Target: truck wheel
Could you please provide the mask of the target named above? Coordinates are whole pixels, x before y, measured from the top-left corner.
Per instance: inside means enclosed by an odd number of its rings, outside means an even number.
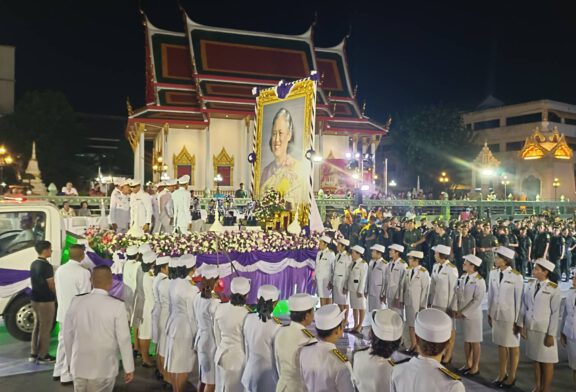
[[[14,300],[9,306],[4,313],[4,318],[7,331],[15,338],[22,341],[30,341],[34,326],[35,318],[35,314],[32,308],[29,296],[25,295],[21,295]]]

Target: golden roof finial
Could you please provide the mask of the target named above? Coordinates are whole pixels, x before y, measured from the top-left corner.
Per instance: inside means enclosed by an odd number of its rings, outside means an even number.
[[[126,103],[128,116],[132,116],[134,113],[129,97],[126,98]]]

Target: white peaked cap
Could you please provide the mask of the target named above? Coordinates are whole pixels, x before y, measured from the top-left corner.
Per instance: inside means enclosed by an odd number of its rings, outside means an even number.
[[[393,244],[389,246],[389,249],[395,250],[401,253],[405,252],[404,251],[404,246],[397,244]]]
[[[317,298],[305,293],[297,293],[291,296],[290,295],[288,302],[288,306],[290,311],[306,311],[315,307],[318,301]]]
[[[136,186],[141,185],[141,181],[140,180],[132,179],[129,182],[129,186],[133,187]]]
[[[164,181],[160,181],[156,186],[159,187],[163,187],[167,185],[168,184]]]
[[[169,267],[171,268],[175,268],[179,266],[179,257],[170,257],[169,263]]]
[[[332,238],[328,237],[330,236],[324,235],[319,239],[322,241],[326,243],[326,244],[330,244],[332,242]]]
[[[185,254],[179,257],[179,265],[187,268],[191,268],[195,267],[196,263],[196,258],[194,255],[190,254]]]
[[[280,291],[276,286],[272,285],[264,285],[259,287],[257,294],[257,298],[264,297],[262,298],[266,301],[272,300],[270,301],[276,301],[279,299]]]
[[[206,279],[213,279],[219,276],[218,266],[209,264],[204,264],[201,270],[200,275]]]
[[[363,255],[365,250],[364,248],[358,245],[356,245],[352,247],[351,250],[358,252],[361,255]]]
[[[451,248],[448,246],[441,244],[440,244],[433,247],[432,246],[432,250],[441,254],[448,256],[451,254]]]
[[[515,255],[515,251],[509,248],[503,246],[499,246],[496,250],[496,254],[497,253],[509,259],[511,259],[513,260]]]
[[[421,259],[425,258],[424,257],[424,253],[421,251],[411,250],[407,255],[407,256],[416,258]]]
[[[169,256],[161,256],[156,259],[156,265],[159,266],[165,265],[170,263],[171,257]]]
[[[178,182],[174,179],[169,179],[171,180],[167,180],[166,183],[167,186],[175,186],[177,183]]]
[[[250,280],[244,277],[239,276],[232,279],[230,287],[233,294],[236,294],[245,295],[249,293],[251,288]]]
[[[403,330],[403,321],[397,312],[389,309],[373,310],[370,315],[370,323],[374,334],[380,339],[386,341],[396,341],[402,336]]]
[[[375,250],[381,253],[384,253],[385,251],[385,246],[379,244],[375,244],[369,249],[374,250]]]
[[[339,243],[347,247],[350,245],[350,241],[346,239],[342,238],[338,240],[338,244]]]
[[[178,183],[183,185],[188,184],[190,180],[190,176],[189,175],[185,175],[181,177],[178,180],[177,179]]]
[[[138,248],[138,253],[143,254],[147,253],[148,252],[152,252],[152,249],[149,243],[142,243]]]
[[[345,310],[341,311],[338,305],[334,304],[329,304],[321,307],[316,311],[314,317],[315,321],[315,325],[317,329],[326,331],[334,328],[341,324],[344,319]]]
[[[442,343],[446,342],[450,339],[453,326],[452,320],[450,318],[447,314],[437,309],[429,308],[421,311],[417,314],[415,325],[415,332],[418,337],[429,342],[436,343]]]
[[[544,268],[550,272],[553,272],[555,269],[555,264],[543,258],[540,258],[535,261],[536,266],[537,265],[539,265]]]
[[[135,256],[138,252],[139,249],[138,246],[135,245],[131,245],[127,247],[126,251],[126,255],[129,256]]]
[[[468,255],[463,256],[463,259],[469,262],[479,268],[482,263],[482,259],[472,254],[468,254]]]
[[[118,183],[118,184],[120,187],[128,185],[130,185],[131,181],[130,179],[121,179]]]
[[[150,251],[145,253],[142,256],[142,262],[145,264],[151,264],[155,262],[157,258],[157,256],[154,252]]]

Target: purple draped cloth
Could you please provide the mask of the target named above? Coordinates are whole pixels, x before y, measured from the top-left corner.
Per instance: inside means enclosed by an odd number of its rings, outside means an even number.
[[[30,277],[30,270],[17,270],[0,268],[0,286],[7,286],[12,284],[17,283]]]

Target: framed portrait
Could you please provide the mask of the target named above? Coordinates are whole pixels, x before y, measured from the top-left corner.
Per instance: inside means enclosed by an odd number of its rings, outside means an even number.
[[[257,199],[262,196],[267,188],[275,188],[293,208],[307,208],[310,201],[312,166],[311,161],[306,157],[306,153],[313,148],[316,83],[310,79],[304,79],[290,84],[262,90],[256,100],[256,107],[255,152],[253,192]],[[282,98],[278,96],[278,90],[290,88],[287,92],[281,91]]]

